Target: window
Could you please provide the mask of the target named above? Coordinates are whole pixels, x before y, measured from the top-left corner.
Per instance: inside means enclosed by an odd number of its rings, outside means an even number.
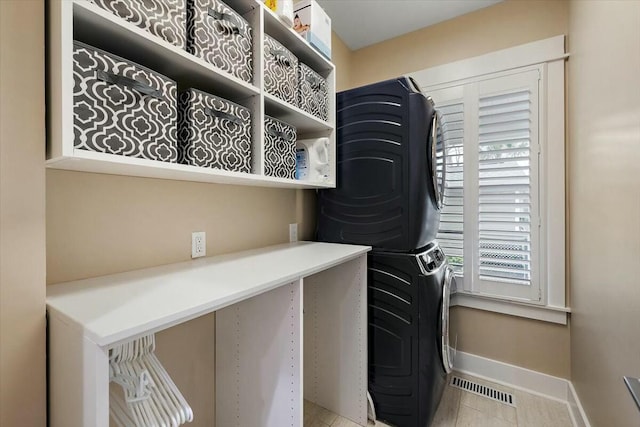
[[[437,144],[444,145],[445,185],[445,197],[438,238],[456,273],[463,278],[463,289],[488,296],[514,298],[530,302],[541,300],[540,283],[538,279],[539,235],[538,172],[538,93],[539,71],[537,68],[496,77],[485,77],[450,88],[429,91],[440,113],[443,127]]]
[[[566,324],[564,277],[564,36],[554,38],[426,70],[413,74],[425,93],[434,99],[441,123],[437,141],[439,147],[438,174],[445,178],[444,201],[437,238],[458,278],[458,301],[465,305]]]

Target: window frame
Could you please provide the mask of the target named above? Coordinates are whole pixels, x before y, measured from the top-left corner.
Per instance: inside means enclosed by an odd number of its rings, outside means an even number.
[[[566,306],[565,255],[565,75],[564,62],[568,56],[565,52],[565,35],[550,38],[408,74],[416,80],[428,96],[430,91],[440,90],[530,69],[538,69],[540,73],[538,92],[539,106],[539,176],[538,180],[540,221],[540,245],[539,274],[540,302],[525,301],[512,298],[481,295],[465,289],[459,290],[453,299],[453,304],[563,324],[567,322],[567,314],[571,310]]]

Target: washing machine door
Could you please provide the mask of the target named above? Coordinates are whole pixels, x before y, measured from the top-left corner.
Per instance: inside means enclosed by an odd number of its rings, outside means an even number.
[[[453,355],[450,348],[449,329],[449,310],[451,290],[456,288],[455,275],[451,267],[447,265],[443,282],[443,286],[441,310],[441,324],[442,328],[441,335],[441,349],[443,368],[447,374],[451,372],[453,367]]]

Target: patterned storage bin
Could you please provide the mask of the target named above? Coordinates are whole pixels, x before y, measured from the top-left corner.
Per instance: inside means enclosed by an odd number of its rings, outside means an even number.
[[[265,34],[265,44],[264,55],[265,69],[264,84],[267,92],[293,105],[297,106],[298,69],[298,61],[297,57],[276,40]]]
[[[152,34],[165,40],[183,49],[186,47],[186,0],[88,0],[102,8],[107,10],[145,30]]]
[[[179,97],[179,162],[197,166],[215,168],[241,172],[251,172],[251,117],[249,109],[226,100],[195,89],[190,89],[181,93]]]
[[[252,29],[244,18],[220,0],[187,0],[187,51],[203,59],[221,69],[247,82],[251,81],[253,73],[252,60]]]
[[[293,126],[269,116],[265,116],[265,174],[269,176],[293,179],[295,179],[296,159],[295,149],[296,141],[296,128]]]
[[[79,149],[170,162],[177,162],[177,90],[175,82],[160,74],[127,60],[79,42],[74,42],[73,60],[74,70],[73,110],[74,114],[74,147]]]
[[[298,74],[299,81],[298,90],[298,106],[303,110],[326,121],[328,120],[328,106],[329,102],[328,87],[326,80],[307,65],[303,63],[299,63]]]

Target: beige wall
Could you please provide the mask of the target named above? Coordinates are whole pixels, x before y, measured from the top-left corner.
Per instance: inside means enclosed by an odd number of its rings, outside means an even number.
[[[457,337],[458,349],[462,351],[563,378],[570,378],[570,330],[569,326],[562,325],[463,307],[456,307],[452,314],[451,336]]]
[[[346,89],[350,87],[352,65],[351,60],[353,53],[345,44],[335,32],[332,32],[332,61],[336,67],[336,92]]]
[[[44,147],[45,142],[44,99],[44,1],[0,1],[0,318],[0,426],[46,426],[45,352],[45,204]]]
[[[536,371],[555,376],[567,378],[570,371],[569,347],[570,343],[566,326],[518,317],[506,316],[502,314],[461,307],[453,307],[451,313],[451,341],[459,343],[457,349],[461,351],[520,366]]]
[[[569,171],[571,219],[570,237],[571,247],[572,306],[571,361],[573,382],[593,426],[640,426],[640,414],[622,382],[622,375],[640,376],[640,205],[640,1],[572,1],[570,8],[570,44],[571,58],[569,64],[570,120]]]
[[[264,246],[288,241],[288,224],[296,221],[296,190],[289,190],[162,180],[51,170],[47,170],[47,283],[54,283],[188,260],[191,255],[191,232],[204,230],[207,234],[207,256]]]
[[[568,32],[568,2],[559,0],[544,0],[530,1],[508,0],[502,3],[423,29],[371,46],[353,52],[350,86],[354,87],[392,77],[446,63],[475,56]]]
[[[350,79],[349,87],[354,87],[442,64],[562,34],[568,34],[568,1],[527,1],[509,0],[499,4],[353,52],[351,56]],[[458,336],[458,345],[460,350],[568,379],[570,375],[569,327],[461,307],[457,307],[452,313],[452,333]]]

